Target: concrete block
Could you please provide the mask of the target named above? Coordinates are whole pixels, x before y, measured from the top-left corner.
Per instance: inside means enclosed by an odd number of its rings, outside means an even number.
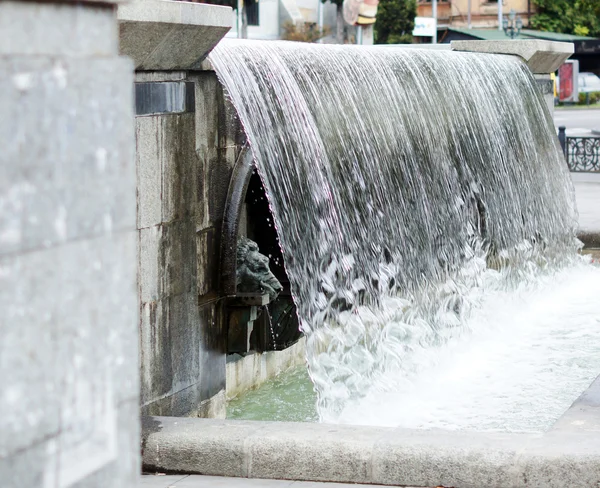
[[[172,367],[172,391],[180,391],[198,382],[200,373],[199,365],[200,359],[201,335],[198,322],[198,309],[194,294],[183,294],[164,299],[168,302],[168,313],[166,325],[170,333],[170,342],[163,345],[171,349]]]
[[[139,232],[139,238],[138,257],[139,261],[138,272],[138,284],[140,292],[140,299],[142,303],[157,301],[162,295],[162,278],[160,274],[159,263],[159,253],[163,231],[161,225],[140,229]]]
[[[144,450],[144,465],[150,470],[169,470],[225,476],[302,480],[318,480],[335,482],[383,484],[398,486],[454,486],[462,488],[489,486],[502,487],[596,487],[600,481],[600,445],[594,432],[559,432],[543,435],[433,430],[419,430],[302,423],[221,421],[205,419],[182,419],[148,418],[143,428]]]
[[[174,415],[186,415],[195,410],[202,401],[210,396],[202,396],[200,381],[203,372],[201,364],[203,352],[201,332],[202,324],[198,316],[198,310],[195,293],[190,293],[164,298],[156,302],[142,304],[141,325],[142,362],[141,366],[142,388],[142,403],[145,412],[156,414],[167,413]]]
[[[162,359],[160,338],[162,332],[159,326],[159,321],[163,314],[161,301],[152,301],[141,304],[140,317],[140,338],[141,362],[140,366],[141,376],[141,396],[140,401],[142,406],[146,405],[151,402],[159,396],[157,392],[163,390],[169,392],[170,386],[161,387],[157,388],[156,383],[161,377],[162,368],[159,366]]]
[[[115,23],[113,9],[101,4],[106,3],[109,7],[116,2],[100,2],[81,8],[73,2],[55,3],[12,1],[3,1],[0,5],[0,56],[8,55],[37,56],[67,56],[71,57],[92,56],[108,56],[117,54],[118,45],[117,28]]]
[[[199,327],[202,334],[201,343],[202,347],[202,351],[200,355],[200,382],[202,399],[211,398],[226,388],[226,367],[225,344],[226,337],[224,327],[225,325],[221,319],[221,314],[218,308],[219,304],[214,302],[199,307]]]
[[[137,227],[141,229],[157,225],[162,222],[162,162],[159,150],[162,146],[161,116],[148,116],[146,117],[136,117],[135,121],[136,129],[136,156],[137,178]]]
[[[10,141],[0,155],[0,168],[6,177],[0,183],[0,208],[11,213],[0,221],[0,253],[51,246],[73,239],[79,239],[129,227],[134,214],[132,206],[134,195],[134,167],[131,162],[133,152],[131,122],[131,92],[122,80],[131,79],[131,66],[127,60],[111,58],[89,60],[73,58],[58,60],[30,57],[0,61],[0,72],[6,72],[0,82],[4,121],[0,125],[0,139]]]
[[[158,252],[159,274],[162,281],[160,297],[169,297],[192,292],[196,287],[196,242],[193,222],[191,218],[163,224],[161,237]]]
[[[517,445],[514,440],[516,435],[486,434],[440,431],[412,431],[404,429],[396,429],[377,442],[373,450],[373,482],[381,484],[401,484],[419,486],[455,486],[463,488],[478,488],[484,486],[514,486],[512,468],[516,459]]]
[[[193,112],[185,114],[165,116],[161,117],[162,145],[158,148],[162,158],[162,222],[168,222],[184,218],[193,215],[195,209],[196,193],[196,172],[198,167],[195,149],[195,137],[194,116]]]
[[[574,44],[570,43],[542,40],[514,40],[498,41],[475,40],[471,41],[451,41],[451,49],[455,51],[487,53],[490,54],[503,54],[519,56],[523,59],[531,71],[535,74],[547,74],[556,71],[574,52]]]
[[[0,473],[4,473],[2,483],[3,488],[43,487],[47,486],[51,482],[54,468],[56,461],[51,458],[48,454],[48,447],[55,441],[51,438],[44,441],[35,443],[21,450],[4,457],[0,454]],[[3,430],[3,435],[7,432]]]
[[[223,37],[231,27],[231,9],[227,7],[194,3],[153,0],[144,0],[121,5],[118,10],[118,16],[120,31],[120,52],[134,59],[136,70],[181,70],[194,69]]]
[[[197,255],[196,260],[197,267],[196,280],[196,289],[201,302],[204,302],[215,299],[218,295],[218,289],[217,274],[220,267],[220,262],[219,247],[215,228],[208,228],[196,234],[196,251]]]
[[[598,443],[597,432],[575,429],[571,430],[566,429],[561,431],[553,431],[529,443],[520,453],[517,464],[518,468],[518,485],[525,487],[546,488],[557,488],[570,487],[577,488],[594,487],[600,485],[600,463],[598,462],[600,454],[600,444]]]
[[[3,312],[0,321],[0,377],[4,378],[0,396],[0,459],[25,450],[57,435],[60,429],[60,415],[62,404],[62,385],[60,381],[57,351],[56,299],[52,293],[60,282],[61,254],[59,248],[43,252],[33,252],[18,256],[8,256],[0,259],[0,305]]]
[[[244,444],[248,435],[259,431],[262,427],[260,423],[250,422],[237,422],[235,430],[230,428],[227,421],[183,418],[155,417],[143,417],[142,422],[142,449],[143,465],[146,469],[157,470],[169,470],[190,473],[198,473],[210,475],[222,475],[229,472],[231,476],[247,477],[248,467]]]
[[[248,477],[296,479],[322,481],[349,481],[361,483],[371,482],[371,459],[373,446],[378,436],[384,433],[386,429],[376,428],[353,428],[339,426],[316,424],[304,424],[300,430],[295,423],[261,422],[261,431],[247,438],[249,465]]]

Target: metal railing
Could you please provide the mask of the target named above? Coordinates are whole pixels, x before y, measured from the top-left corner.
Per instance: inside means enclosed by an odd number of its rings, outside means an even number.
[[[558,137],[565,156],[566,162],[571,172],[600,172],[600,137],[567,137],[565,131],[565,127],[559,127]]]

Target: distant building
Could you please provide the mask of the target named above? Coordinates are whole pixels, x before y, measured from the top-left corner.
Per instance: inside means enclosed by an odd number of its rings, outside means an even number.
[[[283,27],[286,22],[319,24],[319,9],[322,8],[322,23],[324,27],[328,27],[332,32],[335,28],[336,18],[336,6],[330,2],[322,3],[318,0],[258,0],[247,8],[248,24],[248,39],[264,39],[269,40],[281,38]],[[238,37],[238,29],[242,20],[234,10],[232,18],[232,28],[226,37]]]
[[[498,0],[438,0],[437,5],[437,11],[438,29],[444,31],[449,27],[468,27],[469,17],[469,9],[470,11],[471,28],[489,28],[498,27]],[[505,16],[512,8],[521,17],[525,26],[529,26],[529,20],[535,13],[535,7],[531,0],[504,0],[502,3],[502,11]],[[432,4],[431,0],[418,0],[417,15],[421,17],[432,17]]]

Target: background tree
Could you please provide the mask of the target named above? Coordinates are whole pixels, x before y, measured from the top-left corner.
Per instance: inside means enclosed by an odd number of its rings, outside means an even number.
[[[531,25],[536,29],[547,31],[596,37],[600,35],[600,0],[532,0],[537,7],[538,13],[532,17]]]
[[[416,0],[380,0],[378,8],[375,26],[375,35],[374,39],[376,44],[388,44],[411,43],[417,7]]]

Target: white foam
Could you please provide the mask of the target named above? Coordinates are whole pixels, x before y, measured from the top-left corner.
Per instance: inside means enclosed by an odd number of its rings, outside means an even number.
[[[542,431],[547,429],[587,387],[600,371],[600,268],[581,263],[544,277],[534,284],[524,285],[513,291],[488,290],[465,324],[468,332],[439,346],[415,348],[400,369],[389,369],[366,397],[348,404],[338,420],[343,423],[429,428],[522,431]]]

